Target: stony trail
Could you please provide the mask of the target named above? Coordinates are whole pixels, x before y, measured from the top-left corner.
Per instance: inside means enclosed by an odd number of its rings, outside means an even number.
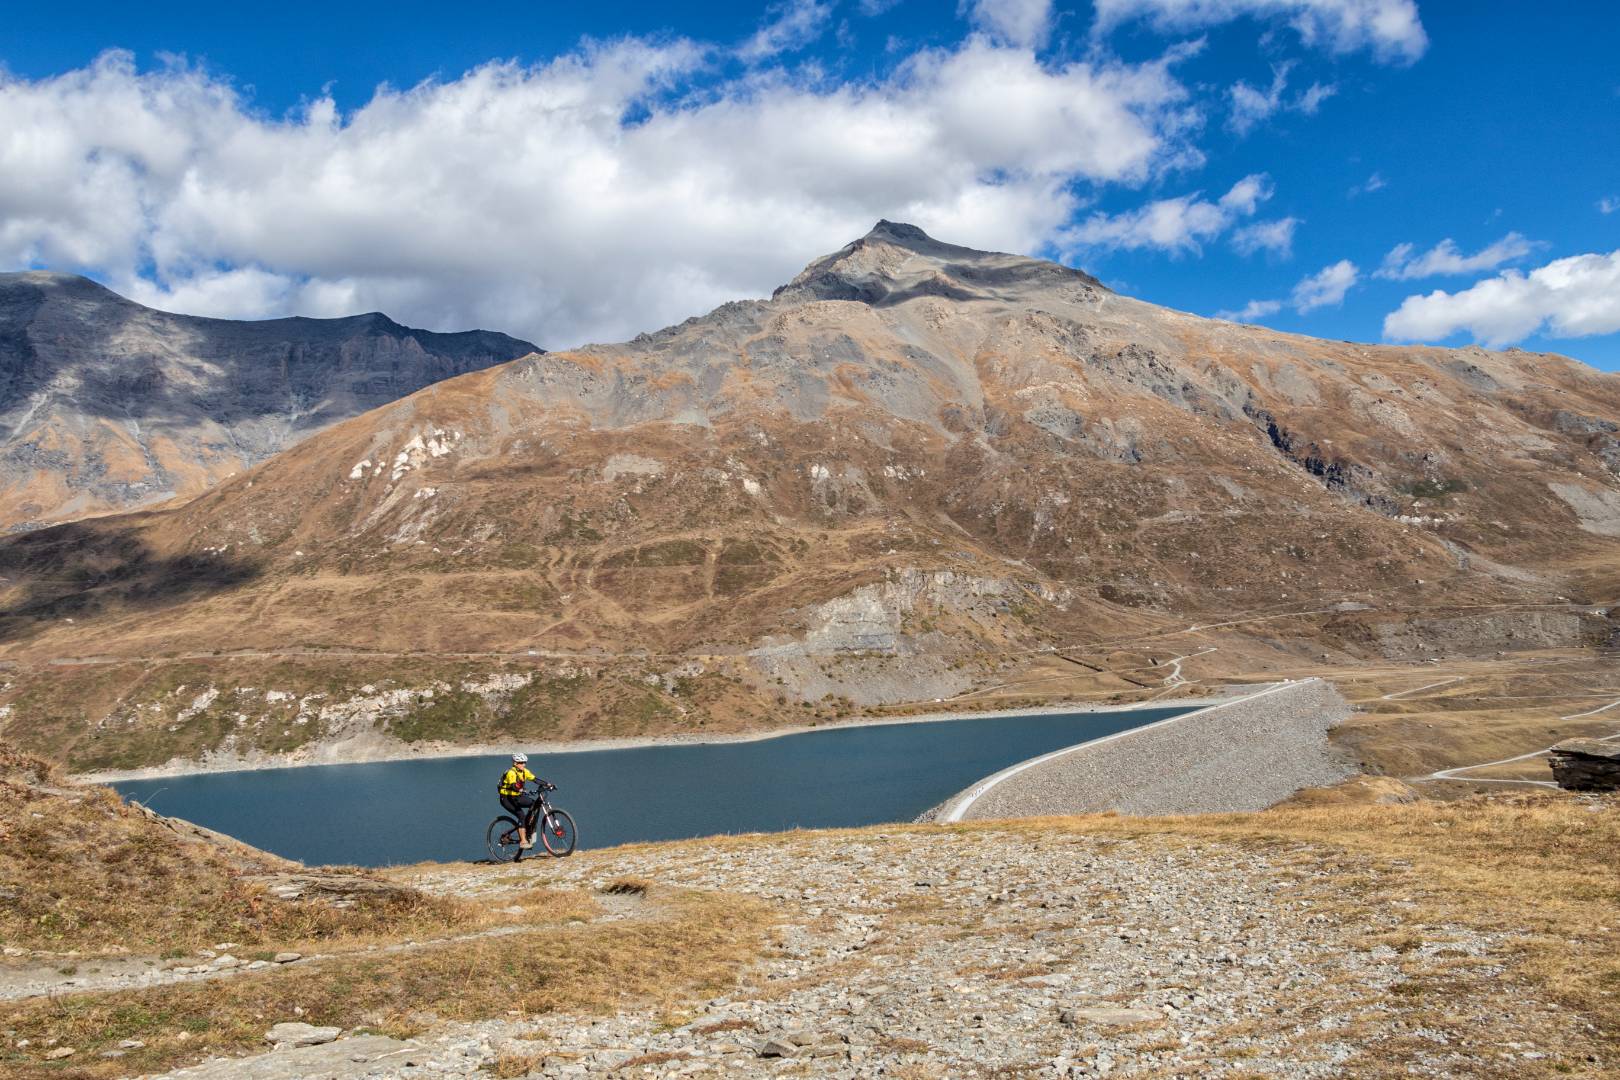
[[[1509,941],[1446,923],[1413,926],[1416,903],[1369,863],[1290,842],[1257,847],[1150,837],[1135,839],[1012,828],[1006,830],[921,828],[737,838],[595,852],[514,867],[434,866],[401,871],[398,876],[428,891],[499,902],[514,889],[538,885],[600,891],[623,876],[652,882],[652,894],[688,888],[766,901],[780,921],[774,945],[733,990],[672,1015],[630,1005],[614,1016],[558,1014],[442,1026],[407,1042],[367,1036],[202,1065],[168,1075],[196,1080],[232,1077],[475,1077],[518,1064],[534,1076],[1164,1076],[1522,1075],[1549,1060],[1589,1045],[1580,1020],[1501,976]]]
[[[230,943],[221,943],[191,956],[159,957],[134,955],[84,958],[72,953],[30,957],[19,950],[0,970],[0,1002],[67,994],[145,989],[176,984],[234,978],[296,963],[300,968],[343,963],[357,952],[278,952],[276,959],[243,960],[232,953],[242,949]],[[395,955],[503,936],[531,933],[534,928],[527,924],[508,924],[461,934],[418,939],[366,948],[365,956]],[[615,922],[637,917],[657,917],[657,910],[648,910],[639,897],[610,895],[594,898],[601,911],[589,921],[595,923]],[[513,908],[512,914],[522,913],[522,908]]]

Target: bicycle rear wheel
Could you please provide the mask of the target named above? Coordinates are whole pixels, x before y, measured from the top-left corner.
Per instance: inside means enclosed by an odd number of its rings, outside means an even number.
[[[493,820],[487,830],[487,844],[490,855],[497,862],[512,862],[520,855],[519,822],[510,817],[502,816]]]
[[[547,851],[554,857],[565,857],[574,851],[577,839],[576,829],[572,817],[565,811],[552,809],[540,823],[540,837]]]

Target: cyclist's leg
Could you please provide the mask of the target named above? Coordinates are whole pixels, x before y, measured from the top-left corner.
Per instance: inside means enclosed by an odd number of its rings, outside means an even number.
[[[517,820],[520,848],[526,848],[530,846],[530,842],[528,838],[527,824],[529,813],[528,809],[522,805],[519,799],[511,796],[503,795],[499,799],[503,807]]]
[[[535,829],[535,817],[538,811],[539,801],[536,797],[527,794],[518,799],[523,808],[523,813],[519,816],[524,826],[522,844],[525,848],[532,847],[538,838]]]

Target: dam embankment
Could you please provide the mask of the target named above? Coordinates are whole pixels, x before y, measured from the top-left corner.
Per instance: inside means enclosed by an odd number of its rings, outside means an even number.
[[[1276,684],[1240,698],[1079,744],[1023,761],[988,777],[946,801],[928,817],[941,822],[1107,811],[1141,815],[1252,811],[1270,806],[1306,787],[1334,784],[1356,772],[1353,762],[1328,741],[1329,730],[1350,715],[1350,707],[1331,684],[1318,678]]]

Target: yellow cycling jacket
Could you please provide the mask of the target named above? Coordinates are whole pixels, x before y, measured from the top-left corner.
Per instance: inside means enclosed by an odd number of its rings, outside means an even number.
[[[498,790],[500,795],[507,796],[518,796],[524,794],[524,783],[536,781],[536,776],[524,766],[515,765],[508,769],[501,779]]]

